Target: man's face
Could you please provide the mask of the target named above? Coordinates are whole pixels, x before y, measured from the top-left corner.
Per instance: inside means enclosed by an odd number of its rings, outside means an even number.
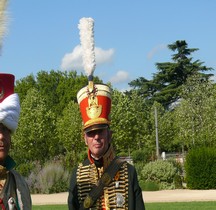
[[[85,137],[85,142],[94,158],[99,158],[103,156],[107,150],[109,146],[109,144],[111,140],[111,131],[107,128],[103,129],[102,129],[90,131],[86,133],[85,134],[84,139]]]
[[[0,124],[0,164],[3,164],[6,157],[8,155],[11,144],[11,135],[10,130],[1,123]]]

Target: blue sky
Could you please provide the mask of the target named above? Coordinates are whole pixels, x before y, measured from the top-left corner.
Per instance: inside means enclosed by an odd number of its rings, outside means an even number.
[[[52,70],[77,70],[78,74],[84,71],[82,67],[79,49],[80,42],[78,25],[79,21],[82,17],[92,17],[95,22],[94,30],[96,59],[96,68],[94,74],[98,76],[105,82],[111,82],[116,89],[123,90],[128,88],[128,82],[143,76],[148,79],[152,78],[153,73],[157,73],[155,66],[155,62],[165,62],[170,61],[173,52],[167,49],[167,45],[179,40],[186,40],[189,48],[199,48],[199,50],[192,54],[195,60],[200,59],[207,66],[216,69],[216,28],[215,24],[216,18],[216,0],[184,0],[180,1],[172,0],[111,0],[107,1],[97,0],[31,0],[10,0],[7,9],[9,17],[8,31],[3,42],[3,46],[0,58],[0,64],[1,72],[5,72],[15,74],[17,80],[32,74],[35,75],[42,70],[48,71]]]

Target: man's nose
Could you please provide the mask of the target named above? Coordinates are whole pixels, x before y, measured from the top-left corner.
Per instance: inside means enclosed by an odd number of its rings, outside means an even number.
[[[95,132],[94,134],[94,138],[97,139],[99,138],[99,132]]]

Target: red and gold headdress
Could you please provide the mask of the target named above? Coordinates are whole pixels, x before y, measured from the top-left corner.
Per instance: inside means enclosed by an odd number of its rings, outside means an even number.
[[[88,85],[80,90],[77,95],[77,99],[79,104],[83,122],[83,128],[85,132],[106,127],[110,124],[111,99],[111,89],[107,85],[101,84],[94,84],[93,79],[93,73],[96,67],[94,47],[94,30],[93,32],[94,24],[94,20],[91,18],[82,18],[79,25],[80,33],[80,37],[82,49],[83,61],[85,71],[88,77],[89,83]]]

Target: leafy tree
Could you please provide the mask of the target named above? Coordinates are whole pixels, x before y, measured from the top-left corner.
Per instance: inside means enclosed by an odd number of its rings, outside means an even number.
[[[175,138],[177,133],[178,133],[178,130],[175,123],[175,112],[173,111],[165,111],[161,117],[159,117],[159,123],[158,121],[159,127],[159,141],[160,151],[163,152],[163,151],[168,152],[178,151],[181,152],[182,150],[182,144],[180,144],[178,140]]]
[[[78,104],[72,101],[66,106],[67,107],[63,110],[63,114],[60,118],[59,116],[57,123],[57,127],[59,143],[63,145],[66,162],[67,166],[70,167],[75,165],[79,162],[82,157],[81,155],[84,154],[81,152],[85,151],[85,146],[82,133],[82,121]]]
[[[46,71],[42,71],[38,72],[37,77],[37,87],[39,91],[44,98],[47,104],[53,111],[57,116],[59,116],[65,107],[71,100],[76,101],[76,94],[80,88],[87,84],[87,77],[82,75],[78,77],[76,72],[67,72],[57,71],[51,70],[50,72]]]
[[[116,90],[115,89],[113,93],[112,108],[111,114],[112,122],[111,126],[114,131],[113,136],[114,144],[116,148],[117,152],[131,152],[134,150],[141,149],[149,144],[148,123],[148,111],[146,106],[142,98],[138,96],[135,92],[128,96]]]
[[[182,93],[182,99],[180,105],[176,109],[176,125],[178,129],[177,137],[182,144],[188,148],[192,147],[205,146],[216,146],[216,133],[215,129],[216,125],[215,121],[216,117],[215,111],[216,103],[215,99],[216,95],[216,90],[214,86],[211,81],[206,81],[202,79],[199,75],[195,75],[188,79],[188,82],[183,86]]]
[[[212,68],[207,67],[199,60],[192,61],[193,58],[191,56],[192,53],[198,50],[197,48],[188,48],[188,44],[183,40],[179,40],[169,45],[168,44],[168,48],[173,51],[177,51],[176,54],[173,54],[172,57],[173,62],[156,63],[156,65],[158,72],[153,75],[153,80],[148,80],[142,77],[139,78],[129,83],[130,86],[138,91],[138,94],[142,95],[144,98],[150,100],[152,103],[156,101],[162,104],[166,107],[175,102],[180,98],[179,93],[180,95],[180,87],[186,83],[187,78],[195,74],[199,73],[202,77],[202,78],[207,80],[214,74],[203,74],[207,71],[212,70]]]
[[[53,71],[55,70],[47,71],[42,70],[37,73],[35,78],[31,75],[16,82],[16,91],[20,96],[21,102],[25,97],[29,89],[33,87],[37,89],[43,97],[48,107],[58,116],[62,114],[62,111],[70,101],[77,101],[76,97],[77,93],[80,89],[88,84],[88,78],[82,74],[79,76],[76,71],[69,71],[71,72],[63,71]],[[98,77],[94,77],[94,83],[103,83]]]
[[[32,74],[26,77],[16,81],[15,90],[15,92],[19,94],[20,101],[22,102],[25,98],[28,91],[29,90],[32,88],[37,88],[36,80],[35,79],[33,75]]]
[[[152,107],[151,110],[151,120],[152,128],[154,128],[151,135],[153,139],[156,139],[155,119],[156,117],[155,115],[157,114],[158,137],[159,147],[160,152],[165,152],[180,151],[181,149],[181,145],[175,138],[176,134],[178,131],[175,124],[175,112],[172,110],[167,110],[160,104],[156,102],[155,102]],[[155,114],[155,110],[156,108],[157,112]]]
[[[28,91],[26,96],[21,105],[21,112],[17,131],[16,132],[13,137],[13,144],[12,153],[19,165],[21,163],[26,163],[37,160],[42,162],[42,163],[59,154],[59,145],[58,140],[56,137],[55,127],[56,122],[53,114],[46,105],[46,104],[43,98],[40,94],[36,89],[33,88]]]

